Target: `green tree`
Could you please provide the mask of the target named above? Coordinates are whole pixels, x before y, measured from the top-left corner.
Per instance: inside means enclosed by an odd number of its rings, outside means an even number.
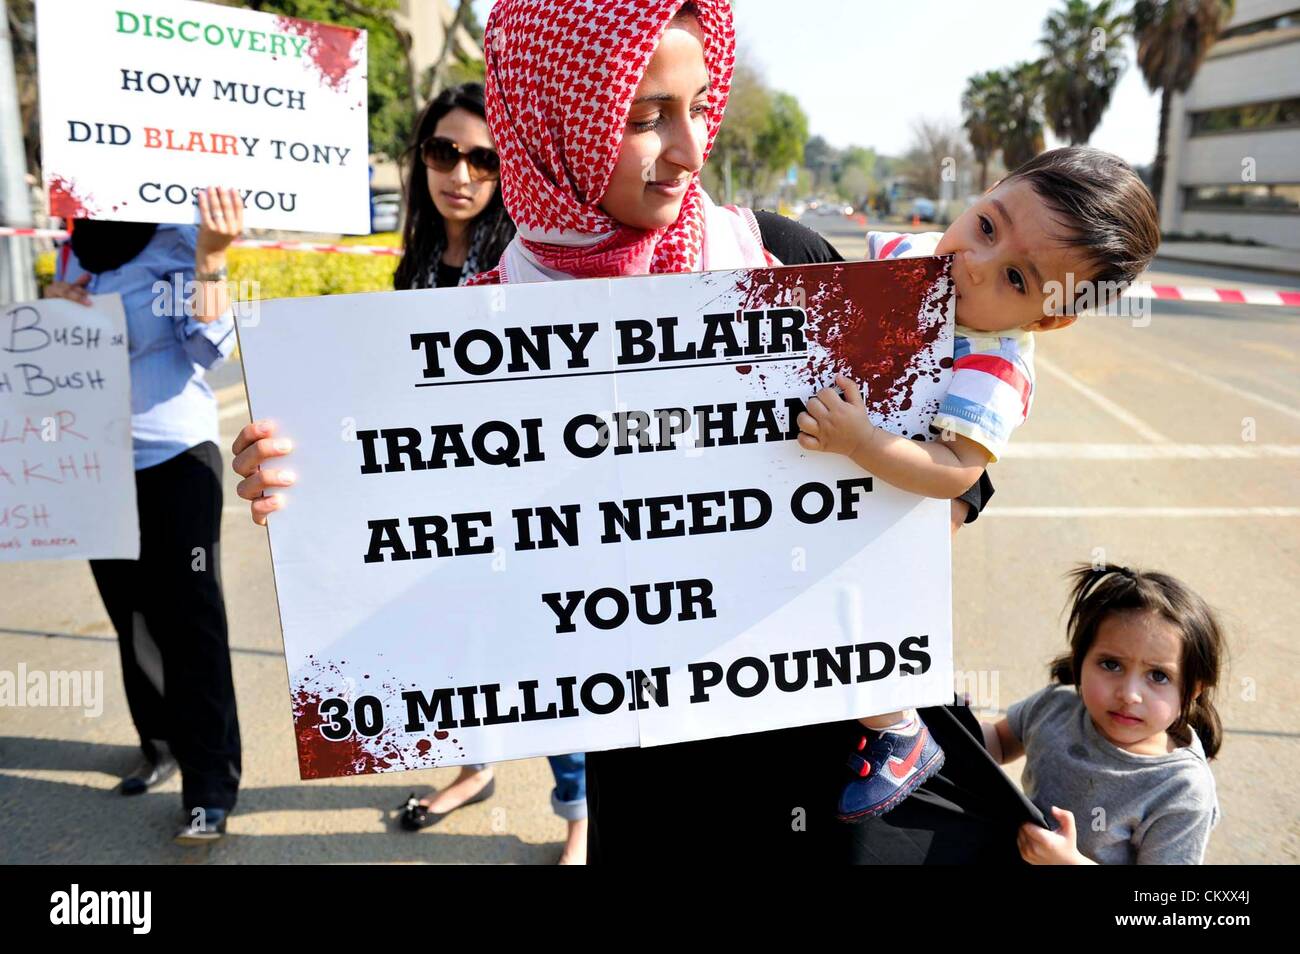
[[[864,205],[866,199],[880,188],[878,167],[879,161],[874,149],[854,145],[850,145],[841,151],[839,167],[835,181],[839,197],[856,206]]]
[[[835,175],[840,161],[839,152],[820,135],[815,135],[808,140],[804,148],[804,164],[813,176],[812,187],[813,191],[826,188],[833,184]]]
[[[1129,28],[1127,17],[1115,11],[1112,0],[1100,0],[1094,8],[1087,0],[1066,0],[1065,6],[1047,15],[1042,41],[1046,54],[1041,63],[1044,112],[1049,125],[1056,135],[1072,144],[1085,144],[1094,132],[1111,100],[1124,66],[1123,40]]]
[[[796,97],[786,92],[776,92],[771,94],[765,123],[757,138],[756,144],[759,158],[765,169],[783,173],[790,165],[797,165],[803,161],[805,144],[808,138],[808,120]]]
[[[247,6],[257,10],[316,21],[367,29],[368,108],[370,151],[395,158],[406,148],[420,104],[410,66],[410,36],[396,26],[392,15],[398,8],[398,0],[252,0],[248,0]]]
[[[716,137],[706,172],[712,171],[709,178],[726,179],[725,170],[730,170],[733,183],[744,181],[750,189],[758,166],[758,141],[766,126],[771,99],[758,71],[748,57],[742,54],[738,57],[733,73],[732,83],[723,122]],[[711,189],[719,192],[723,191],[715,185]]]
[[[1167,132],[1172,94],[1188,90],[1207,53],[1225,24],[1230,20],[1235,8],[1235,0],[1136,0],[1132,13],[1133,30],[1137,41],[1137,61],[1149,89],[1161,93],[1161,103],[1157,149],[1152,173],[1153,189],[1156,201],[1160,203],[1166,162]]]
[[[840,165],[844,167],[855,165],[860,167],[869,174],[874,175],[880,159],[873,148],[851,145],[840,151]]]
[[[1045,146],[1042,107],[1042,83],[1039,63],[1023,62],[1007,69],[1000,102],[995,107],[1002,119],[1001,140],[1003,159],[1007,168],[1013,170],[1042,152]]]
[[[918,119],[912,126],[912,145],[900,164],[899,173],[909,187],[919,195],[937,199],[941,197],[944,181],[949,179],[971,158],[964,130],[955,123],[941,120]]]
[[[477,20],[471,5],[471,0],[459,0],[453,19],[445,31],[442,50],[434,64],[428,68],[422,90],[425,97],[430,98],[448,87],[471,81],[483,82],[485,74],[485,63],[480,59],[471,59],[465,55],[456,42],[456,35],[464,28],[481,47],[483,31]]]
[[[805,144],[808,140],[808,122],[806,114],[793,95],[769,89],[754,63],[742,53],[737,59],[725,115],[704,174],[706,188],[730,201],[733,197],[725,194],[729,169],[733,194],[737,185],[751,193],[764,188],[775,174],[784,175],[789,166],[803,161]]]
[[[864,200],[877,190],[877,185],[871,174],[857,163],[844,166],[837,181],[837,191],[840,197],[857,207],[865,204]]]
[[[980,168],[979,190],[982,194],[987,188],[989,163],[999,149],[1006,120],[1002,112],[1007,77],[1001,70],[990,70],[970,77],[962,97],[961,105],[964,116],[964,126],[974,157]]]

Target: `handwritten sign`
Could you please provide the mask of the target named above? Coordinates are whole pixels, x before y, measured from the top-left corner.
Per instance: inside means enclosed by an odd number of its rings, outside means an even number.
[[[51,215],[165,223],[197,223],[196,191],[215,184],[237,187],[243,196],[248,227],[348,233],[369,232],[366,31],[186,0],[124,0],[120,4],[79,0],[37,0],[43,163]]]
[[[302,777],[322,777],[671,742],[854,717],[951,698],[949,504],[896,491],[841,456],[804,452],[795,440],[803,402],[841,370],[866,385],[870,414],[879,425],[924,440],[952,364],[948,260],[930,259],[272,301],[239,334],[252,409],[296,441],[289,464],[300,477],[269,524]]]
[[[129,364],[125,317],[120,295],[94,296],[91,308],[60,298],[0,307],[0,561],[80,558],[137,559],[140,551],[132,451]]]

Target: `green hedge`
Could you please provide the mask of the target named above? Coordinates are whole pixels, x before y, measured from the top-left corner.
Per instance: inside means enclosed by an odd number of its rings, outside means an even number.
[[[392,275],[399,259],[395,256],[368,256],[337,253],[293,251],[233,247],[228,254],[230,278],[233,282],[252,282],[258,299],[297,297],[392,290]],[[398,246],[401,239],[395,232],[343,239],[338,244]],[[45,252],[38,256],[35,268],[37,278],[42,289],[54,278],[55,252]]]
[[[249,248],[232,248],[228,254],[230,280],[236,283],[251,282],[254,298],[266,299],[392,290],[392,276],[399,259],[395,256],[371,256]]]
[[[52,251],[46,251],[37,255],[34,269],[36,278],[41,292],[53,280],[56,264],[56,253]]]

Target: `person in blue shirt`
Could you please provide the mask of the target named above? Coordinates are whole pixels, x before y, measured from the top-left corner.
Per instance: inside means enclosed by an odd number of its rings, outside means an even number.
[[[142,763],[121,781],[122,795],[141,794],[181,771],[185,823],[175,835],[179,843],[202,843],[221,837],[237,797],[241,766],[241,751],[219,559],[222,490],[216,400],[203,375],[230,355],[236,342],[233,317],[224,300],[226,248],[242,230],[242,206],[234,189],[200,193],[202,227],[76,219],[70,240],[60,251],[55,280],[44,294],[90,304],[90,295],[120,293],[126,315],[131,383],[133,450],[140,529],[139,560],[90,560],[96,584],[118,636],[126,696],[142,749]]]

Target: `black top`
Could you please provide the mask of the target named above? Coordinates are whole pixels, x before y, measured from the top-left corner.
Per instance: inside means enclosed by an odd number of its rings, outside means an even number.
[[[590,821],[588,855],[591,863],[641,865],[661,855],[674,862],[691,855],[707,864],[798,862],[912,863],[935,862],[1019,863],[1015,834],[1027,816],[1013,789],[990,762],[978,737],[980,728],[968,708],[956,705],[921,710],[922,718],[947,755],[944,768],[891,813],[849,826],[833,818],[840,790],[849,777],[846,762],[861,733],[857,721],[829,723],[655,747],[622,749],[587,754],[587,797]],[[843,258],[816,232],[773,213],[757,212],[764,245],[786,265],[841,261]]]
[[[463,266],[448,265],[440,259],[436,264],[435,288],[455,287],[459,285]]]
[[[823,236],[801,224],[777,213],[766,211],[755,211],[764,247],[784,264],[798,264],[802,265],[844,261],[843,257]]]

